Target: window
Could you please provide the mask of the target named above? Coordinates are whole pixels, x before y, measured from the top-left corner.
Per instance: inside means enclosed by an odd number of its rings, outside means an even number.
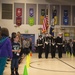
[[[4,4],[3,2],[2,7],[2,19],[12,19],[12,4]]]

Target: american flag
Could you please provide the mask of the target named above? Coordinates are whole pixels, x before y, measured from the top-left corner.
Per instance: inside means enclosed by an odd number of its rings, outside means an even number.
[[[45,33],[47,31],[48,27],[48,15],[46,15],[43,20],[43,25],[42,32]]]

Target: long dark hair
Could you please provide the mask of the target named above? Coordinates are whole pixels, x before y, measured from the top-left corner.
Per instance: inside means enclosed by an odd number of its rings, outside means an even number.
[[[13,42],[15,37],[16,37],[16,33],[14,31],[11,35],[11,42]]]

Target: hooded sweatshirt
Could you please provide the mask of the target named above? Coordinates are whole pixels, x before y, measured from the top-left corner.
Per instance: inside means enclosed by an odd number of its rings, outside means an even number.
[[[0,39],[0,57],[3,57],[12,58],[12,47],[11,42],[9,38],[10,37],[2,37],[4,38]]]

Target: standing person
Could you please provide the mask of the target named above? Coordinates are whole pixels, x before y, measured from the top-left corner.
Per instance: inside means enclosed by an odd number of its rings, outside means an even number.
[[[13,38],[16,36],[16,32],[12,32],[11,37],[11,42],[13,42]]]
[[[70,44],[70,56],[72,56],[73,52],[73,43],[72,39],[69,40]]]
[[[45,58],[47,59],[48,58],[49,50],[49,37],[47,33],[45,39],[44,37],[45,41]]]
[[[73,41],[73,54],[75,58],[75,38]]]
[[[12,59],[12,49],[11,42],[9,36],[9,32],[7,28],[1,28],[0,31],[0,75],[3,75],[3,73],[7,59],[8,58]]]
[[[32,38],[29,39],[30,43],[30,47],[29,47],[32,52]]]
[[[37,40],[38,52],[38,58],[42,58],[43,46],[43,42],[42,35],[39,35],[39,38]]]
[[[63,42],[62,33],[59,33],[58,38],[57,36],[56,41],[58,48],[58,57],[61,58],[62,58],[62,48]]]
[[[20,44],[18,43],[19,39],[20,38],[16,35],[11,39],[13,39],[12,43],[12,47],[13,57],[11,63],[11,75],[19,75],[18,70],[18,65],[20,52]]]
[[[28,38],[26,38],[23,42],[24,47],[23,45],[24,51],[23,49],[24,53],[24,54],[28,55],[30,52],[30,47],[29,49],[30,45],[30,42]]]
[[[51,46],[51,57],[54,58],[55,58],[56,46],[56,38],[53,37],[52,39]]]

